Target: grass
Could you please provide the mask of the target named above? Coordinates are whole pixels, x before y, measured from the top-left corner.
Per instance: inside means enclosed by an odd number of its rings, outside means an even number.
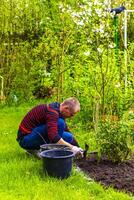
[[[130,200],[134,199],[131,195],[122,192],[118,192],[111,188],[107,189],[104,188],[99,184],[87,178],[87,176],[83,173],[78,171],[75,166],[73,167],[72,174],[68,179],[60,180],[44,175],[42,168],[42,161],[34,158],[28,157],[25,153],[23,149],[21,149],[16,141],[16,134],[18,126],[21,120],[25,113],[29,110],[30,106],[17,107],[1,108],[0,115],[0,126],[1,124],[0,133],[0,199],[5,200]],[[87,139],[87,135],[90,136],[90,134],[85,134],[81,129],[81,125],[75,129],[81,133],[78,137],[79,140],[84,143],[84,139]],[[90,143],[94,144],[91,140]]]

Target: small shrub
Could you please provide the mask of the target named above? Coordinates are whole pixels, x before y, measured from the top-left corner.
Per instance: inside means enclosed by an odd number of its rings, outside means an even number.
[[[111,160],[114,162],[122,162],[129,158],[129,157],[131,154],[131,132],[130,128],[126,122],[120,121],[109,121],[108,120],[100,122],[96,137],[97,142],[100,156],[105,155]]]
[[[48,87],[42,86],[38,86],[40,87],[36,87],[33,92],[33,95],[38,99],[47,97],[51,97],[53,92],[52,90],[53,89]]]

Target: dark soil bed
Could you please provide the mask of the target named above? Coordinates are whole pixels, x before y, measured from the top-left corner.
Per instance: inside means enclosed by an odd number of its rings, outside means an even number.
[[[93,153],[90,156],[85,159],[76,160],[76,162],[77,166],[89,175],[89,177],[94,179],[94,180],[99,182],[106,186],[106,187],[111,186],[119,190],[130,192],[134,195],[134,157],[130,160],[126,162],[120,164],[114,163],[105,158],[102,158],[99,163]]]

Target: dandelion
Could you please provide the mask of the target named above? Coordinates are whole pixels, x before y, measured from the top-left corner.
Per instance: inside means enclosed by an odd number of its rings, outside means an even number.
[[[85,5],[79,5],[80,8],[85,9]]]
[[[110,1],[108,0],[104,0],[104,4],[107,5],[111,4],[110,3]]]
[[[83,55],[89,56],[91,54],[89,53],[91,52],[87,51],[83,53],[85,54]]]
[[[91,39],[87,39],[87,42],[91,44],[92,44],[92,40]]]
[[[115,15],[116,14],[114,10],[113,12],[110,13],[110,15],[113,19]]]
[[[121,86],[120,83],[118,83],[114,86],[117,88],[121,88],[119,87]]]
[[[133,110],[131,110],[127,113],[132,114],[133,114]]]
[[[99,31],[100,33],[104,33],[104,31],[103,27],[100,27]]]
[[[67,10],[70,11],[72,10],[71,6],[67,5]]]
[[[115,48],[115,44],[109,44],[108,47],[112,49]]]
[[[93,3],[91,2],[87,2],[88,6],[91,7],[93,6]]]
[[[100,9],[95,9],[96,14],[100,17],[102,16],[102,10]]]
[[[99,47],[97,49],[97,51],[100,53],[104,52],[102,51],[104,50]]]
[[[100,2],[98,1],[100,0],[94,0],[94,5],[102,6],[103,4]]]
[[[62,3],[59,4],[59,9],[60,9],[64,8]]]
[[[108,33],[106,33],[108,32],[104,33],[104,37],[108,37]]]
[[[25,5],[26,8],[29,6],[27,2]]]
[[[84,24],[83,20],[79,21],[78,20],[77,25],[83,26]]]
[[[92,15],[92,11],[91,8],[88,8],[86,11],[87,15],[90,16]]]
[[[79,14],[75,12],[73,12],[71,13],[72,17],[75,17],[73,18],[78,17],[79,17]]]
[[[63,4],[59,4],[59,10],[60,8],[62,12],[65,12],[65,8],[64,8]]]

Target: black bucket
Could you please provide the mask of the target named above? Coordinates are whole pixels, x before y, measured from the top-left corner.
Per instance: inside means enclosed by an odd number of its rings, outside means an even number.
[[[43,167],[44,171],[48,173],[50,176],[62,179],[69,177],[71,173],[72,167],[72,163],[74,155],[72,151],[60,149],[55,149],[51,150],[47,150],[40,153],[42,154],[40,154],[43,159]]]

